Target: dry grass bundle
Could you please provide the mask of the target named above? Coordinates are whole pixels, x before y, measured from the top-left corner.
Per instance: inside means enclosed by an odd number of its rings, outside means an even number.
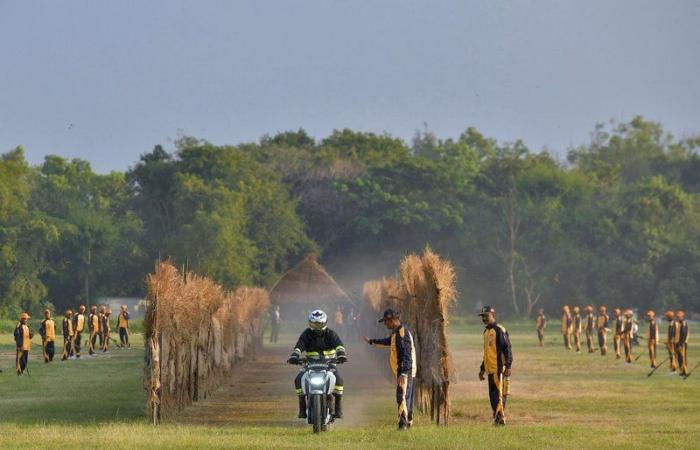
[[[449,308],[456,302],[455,273],[450,262],[442,259],[428,247],[421,256],[413,254],[407,256],[400,262],[400,282],[394,279],[388,279],[369,281],[363,287],[365,315],[375,316],[382,310],[389,307],[395,308],[401,311],[403,320],[412,331],[416,350],[416,363],[418,371],[415,387],[415,392],[418,410],[425,413],[430,412],[431,419],[438,423],[447,423],[450,415],[449,387],[453,372],[446,331]],[[365,321],[367,334],[378,335],[384,334],[384,330],[371,321]]]
[[[218,386],[223,375],[229,372],[240,359],[252,357],[262,341],[261,317],[269,307],[269,296],[266,290],[258,288],[239,288],[233,293],[228,293],[210,279],[190,273],[182,273],[168,263],[161,262],[156,265],[155,272],[147,277],[148,297],[145,325],[146,359],[144,374],[144,385],[148,392],[148,409],[153,422],[157,423],[164,417],[174,414],[192,402],[204,397]]]

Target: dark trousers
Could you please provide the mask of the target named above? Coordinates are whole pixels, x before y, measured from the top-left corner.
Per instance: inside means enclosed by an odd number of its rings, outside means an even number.
[[[333,393],[335,395],[343,395],[343,379],[336,368],[333,372],[336,378],[335,387]],[[294,384],[296,392],[298,396],[303,396],[302,381],[305,371],[300,371],[294,380]]]
[[[598,343],[600,351],[602,355],[605,355],[607,351],[607,333],[599,331],[598,334]]]
[[[502,391],[502,387],[500,378],[498,374],[488,374],[488,379],[489,397],[494,419],[498,413],[504,414],[506,403],[506,397],[503,396]]]
[[[280,325],[278,324],[273,323],[272,326],[270,338],[270,342],[272,343],[276,343],[278,341],[278,337]]]
[[[97,344],[97,341],[98,333],[91,333],[90,337],[89,338],[89,354],[91,355],[93,354]]]
[[[64,346],[63,355],[62,359],[64,360],[69,358],[74,355],[73,354],[73,346],[72,341],[70,337],[65,337],[64,335]]]
[[[396,398],[398,409],[398,415],[399,425],[410,425],[413,420],[414,377],[410,376],[406,378],[406,388],[402,386],[400,381],[401,377],[397,377]]]
[[[675,351],[677,360],[677,364],[680,376],[687,374],[687,343],[677,343],[675,347]]]
[[[120,341],[122,346],[129,346],[129,340],[128,329],[121,327],[119,329],[119,333]]]
[[[19,349],[17,351],[16,357],[16,361],[17,373],[18,375],[25,372],[26,368],[27,368],[28,358],[28,351],[24,351]]]
[[[74,337],[73,340],[73,344],[75,355],[75,356],[79,358],[80,357],[81,345],[81,333],[77,333]]]
[[[44,359],[46,363],[53,361],[54,356],[55,352],[55,343],[52,341],[50,341],[45,343],[44,348]]]

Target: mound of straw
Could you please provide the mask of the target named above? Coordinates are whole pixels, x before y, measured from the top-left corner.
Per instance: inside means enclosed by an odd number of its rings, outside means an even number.
[[[395,308],[401,312],[403,322],[407,324],[413,335],[416,353],[417,376],[415,382],[415,399],[418,410],[423,413],[430,413],[431,420],[439,424],[447,424],[450,416],[449,384],[453,377],[453,369],[447,339],[448,312],[450,307],[455,303],[457,295],[455,287],[455,271],[450,262],[441,258],[428,247],[421,256],[413,254],[406,256],[400,263],[399,280],[391,278],[366,282],[363,287],[363,317],[377,317],[385,308]],[[370,321],[366,321],[366,333],[375,336],[386,334],[386,329]],[[386,364],[386,357],[377,353],[382,364]]]
[[[240,287],[233,292],[226,292],[212,280],[192,273],[179,271],[169,263],[161,262],[156,265],[155,272],[147,277],[147,308],[145,322],[145,335],[146,353],[144,375],[144,386],[148,393],[147,403],[148,413],[154,423],[159,423],[161,419],[175,414],[194,401],[207,396],[236,365],[244,359],[251,359],[262,344],[262,316],[269,307],[269,296],[266,290],[259,288]]]

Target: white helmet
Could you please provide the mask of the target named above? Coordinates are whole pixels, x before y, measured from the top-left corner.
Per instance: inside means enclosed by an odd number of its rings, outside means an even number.
[[[315,310],[310,313],[308,318],[309,326],[312,330],[319,331],[326,329],[327,325],[327,316],[325,312],[321,310]]]

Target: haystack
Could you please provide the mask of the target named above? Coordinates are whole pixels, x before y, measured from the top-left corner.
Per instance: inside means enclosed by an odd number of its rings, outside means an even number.
[[[338,285],[319,262],[316,255],[310,254],[284,274],[271,290],[270,294],[272,305],[279,305],[288,316],[293,314],[302,318],[298,311],[302,312],[320,308],[330,311],[337,305],[352,305],[352,300]]]
[[[391,278],[366,282],[363,288],[364,303],[363,312],[371,317],[378,316],[383,309],[390,307],[401,311],[402,319],[413,333],[416,355],[417,376],[415,387],[415,395],[416,405],[421,412],[430,414],[431,420],[444,424],[448,422],[450,414],[449,386],[453,376],[453,368],[447,340],[447,323],[449,308],[456,301],[455,280],[455,272],[450,262],[442,259],[427,247],[423,255],[408,255],[400,263],[400,280]],[[376,336],[386,332],[370,321],[365,321],[365,332]],[[385,358],[379,358],[380,364],[386,364]]]

